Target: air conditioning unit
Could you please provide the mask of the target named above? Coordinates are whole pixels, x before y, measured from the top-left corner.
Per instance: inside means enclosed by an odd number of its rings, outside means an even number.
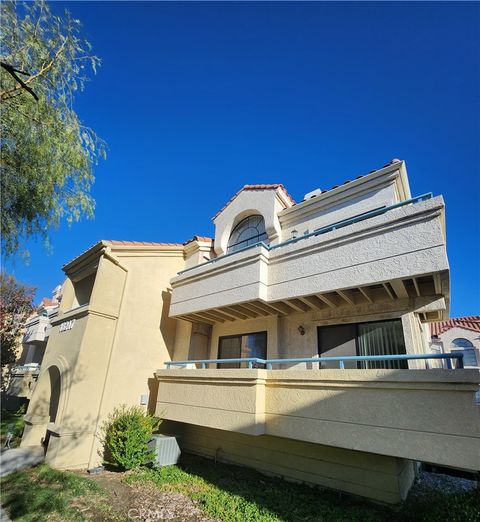
[[[322,190],[318,188],[314,190],[306,194],[305,193],[304,200],[308,200],[318,196],[322,194]]]
[[[177,463],[181,454],[181,451],[177,441],[176,437],[170,435],[154,434],[148,445],[151,450],[155,451],[156,457],[154,461],[154,464],[161,466],[173,465]]]

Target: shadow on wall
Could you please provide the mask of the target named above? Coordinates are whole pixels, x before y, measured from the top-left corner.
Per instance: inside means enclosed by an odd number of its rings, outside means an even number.
[[[241,521],[242,513],[246,502],[253,504],[262,511],[266,519],[315,522],[348,520],[355,521],[364,521],[371,520],[400,522],[391,508],[342,492],[309,485],[309,487],[299,481],[287,480],[274,474],[266,475],[248,468],[230,463],[226,464],[218,461],[207,463],[203,457],[183,453],[177,466],[189,474],[199,478],[224,493],[231,495],[232,501],[225,494],[225,500],[231,504],[225,504],[219,514],[227,515],[233,512],[232,520]]]
[[[149,398],[148,401],[147,410],[150,415],[155,415],[156,410],[156,406],[158,394],[159,383],[155,376],[148,379]]]
[[[170,360],[173,360],[174,342],[175,338],[176,324],[176,320],[169,317],[169,313],[172,294],[170,289],[166,291],[162,291],[162,299],[161,314],[159,328],[166,347],[167,348]]]
[[[66,412],[66,403],[73,386],[85,380],[86,371],[78,366],[75,371],[75,378],[70,377],[71,371],[60,364],[52,364],[41,372],[25,417],[26,423],[21,447],[44,446],[46,461],[57,467],[57,461],[65,456],[72,455],[79,449],[79,445],[82,439],[93,434],[96,422],[96,416],[89,412],[73,415]],[[91,445],[89,450],[83,449],[85,456],[91,449]],[[69,467],[61,465],[59,467]]]

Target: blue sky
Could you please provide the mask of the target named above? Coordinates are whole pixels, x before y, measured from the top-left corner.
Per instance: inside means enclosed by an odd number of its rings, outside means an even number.
[[[182,242],[194,235],[213,235],[212,215],[244,184],[282,182],[297,200],[315,187],[327,188],[382,166],[395,157],[406,160],[413,196],[430,191],[445,196],[452,288],[451,316],[480,314],[480,212],[480,7],[479,3],[388,3],[278,3],[66,2],[53,4],[56,11],[67,8],[83,22],[84,32],[104,62],[97,75],[77,99],[76,106],[81,119],[109,143],[108,159],[95,168],[96,180],[93,192],[97,205],[94,219],[59,228],[51,234],[52,253],[46,253],[41,242],[28,242],[31,255],[29,266],[19,259],[5,266],[20,279],[38,287],[37,298],[47,295],[63,278],[61,266],[100,239],[115,239]]]

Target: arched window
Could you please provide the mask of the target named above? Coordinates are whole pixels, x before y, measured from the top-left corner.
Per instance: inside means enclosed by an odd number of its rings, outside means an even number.
[[[238,223],[234,228],[230,236],[228,244],[227,252],[233,252],[268,239],[265,229],[265,225],[264,218],[259,215],[251,215]]]
[[[451,346],[451,352],[462,352],[464,356],[463,360],[464,366],[477,366],[477,360],[475,352],[474,346],[470,340],[463,338],[457,338],[452,341]]]

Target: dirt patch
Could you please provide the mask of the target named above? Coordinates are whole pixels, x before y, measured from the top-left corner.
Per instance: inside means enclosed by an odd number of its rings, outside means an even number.
[[[76,506],[87,516],[91,513],[95,521],[106,522],[124,520],[134,520],[144,522],[148,522],[168,520],[174,522],[218,522],[205,516],[199,508],[198,503],[179,493],[163,492],[151,485],[141,484],[128,485],[122,482],[125,473],[105,471],[100,474],[91,476],[84,472],[79,472],[80,475],[87,477],[99,484],[108,496],[107,501],[111,508],[111,513],[107,518],[103,510],[101,516],[93,506]]]

